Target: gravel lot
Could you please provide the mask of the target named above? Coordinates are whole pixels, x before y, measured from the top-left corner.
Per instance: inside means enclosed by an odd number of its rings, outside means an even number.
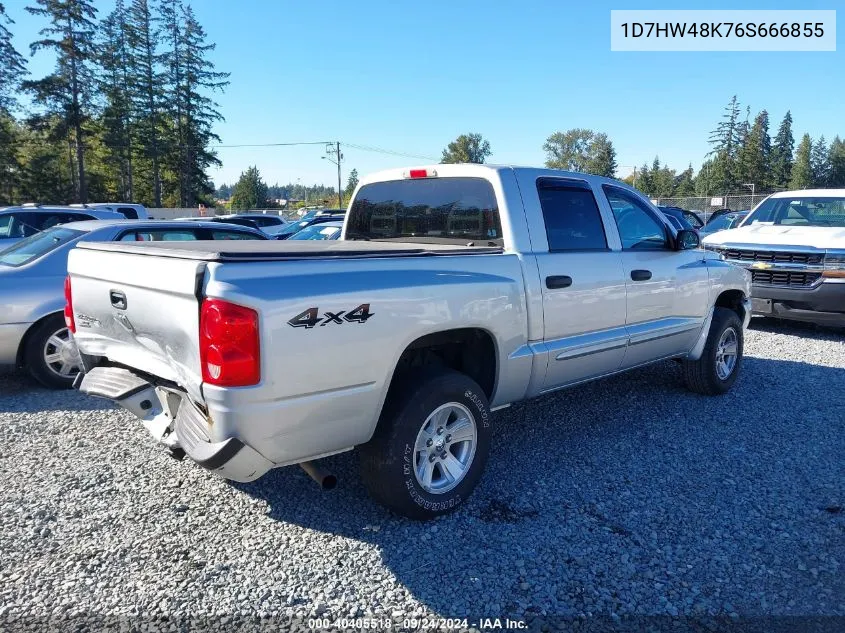
[[[158,616],[207,615],[404,616],[431,614],[477,620],[482,617],[591,616],[677,615],[726,617],[845,615],[845,336],[840,332],[754,320],[747,336],[744,371],[734,391],[721,399],[696,396],[684,391],[677,364],[669,362],[497,412],[497,427],[489,465],[480,488],[458,513],[424,525],[396,518],[369,501],[358,476],[356,455],[347,454],[326,460],[341,482],[335,491],[323,492],[298,468],[279,469],[250,485],[230,485],[189,462],[169,458],[128,415],[80,394],[48,392],[21,377],[0,377],[0,628],[9,629],[51,614]]]

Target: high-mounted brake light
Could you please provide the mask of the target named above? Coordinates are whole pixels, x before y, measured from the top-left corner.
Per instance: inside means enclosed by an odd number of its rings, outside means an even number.
[[[70,276],[67,275],[64,284],[64,296],[65,300],[64,313],[64,317],[66,325],[71,333],[75,333],[75,323],[73,311],[71,284]]]
[[[260,381],[260,350],[258,320],[258,315],[255,310],[218,299],[204,299],[201,309],[200,320],[200,353],[203,381],[212,385],[232,387],[240,387],[254,385]]]
[[[430,178],[438,176],[436,170],[418,169],[412,169],[405,173],[405,177],[413,179],[424,178]]]

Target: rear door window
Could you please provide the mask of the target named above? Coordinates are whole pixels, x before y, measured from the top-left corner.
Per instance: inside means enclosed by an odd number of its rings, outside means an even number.
[[[92,216],[86,214],[67,212],[58,212],[54,213],[37,214],[37,226],[42,230],[70,222],[74,222],[83,220],[94,219]]]
[[[142,231],[131,231],[123,235],[119,241],[193,241],[199,239],[195,231],[181,229],[179,230],[164,230]]]
[[[567,251],[606,250],[607,244],[604,228],[596,201],[591,188],[585,181],[544,178],[537,181],[537,187],[544,219],[550,252]]]
[[[346,239],[376,239],[428,243],[461,244],[471,243],[477,246],[502,246],[502,231],[496,198],[491,184],[486,179],[469,177],[451,178],[438,178],[434,177],[370,183],[360,188],[353,202],[347,224]]]
[[[118,207],[116,211],[120,213],[128,219],[138,219],[138,215],[137,211],[133,208],[127,207]]]
[[[6,214],[1,216],[0,217],[0,239],[5,238],[9,238],[13,237],[12,232],[14,221],[14,214]]]
[[[20,239],[21,238],[29,237],[48,227],[43,226],[47,217],[36,213],[27,212],[13,213],[8,237]]]

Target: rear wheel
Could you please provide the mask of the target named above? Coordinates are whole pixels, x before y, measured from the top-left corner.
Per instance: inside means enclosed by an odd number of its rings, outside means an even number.
[[[707,339],[701,358],[695,361],[683,360],[683,372],[686,385],[692,391],[706,395],[718,395],[727,392],[733,385],[739,374],[743,353],[743,333],[742,322],[737,314],[728,308],[716,307],[714,313]]]
[[[370,494],[375,500],[402,515],[416,519],[428,519],[451,512],[470,495],[482,475],[489,450],[492,432],[489,408],[486,396],[477,384],[463,373],[445,369],[409,373],[398,378],[389,395],[373,439],[361,449],[362,478]]]
[[[47,318],[37,326],[28,338],[23,358],[25,367],[34,378],[46,387],[56,389],[66,389],[71,387],[75,378],[82,369],[80,355],[72,336],[65,323],[63,315],[57,314]]]

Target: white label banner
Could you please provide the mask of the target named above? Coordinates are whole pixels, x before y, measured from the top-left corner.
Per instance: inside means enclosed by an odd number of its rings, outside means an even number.
[[[612,51],[836,51],[836,10],[611,10],[610,22]]]

